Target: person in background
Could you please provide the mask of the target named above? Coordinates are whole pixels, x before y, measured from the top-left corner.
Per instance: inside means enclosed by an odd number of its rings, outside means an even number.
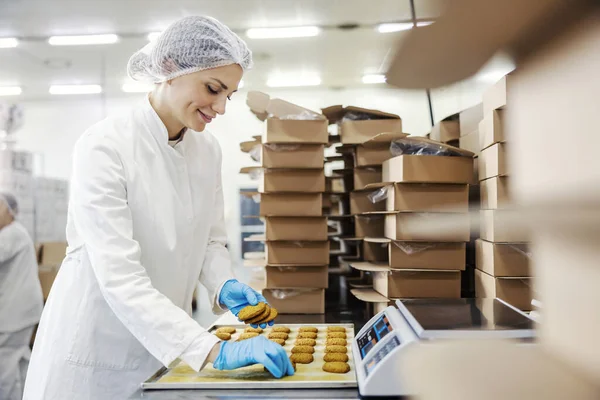
[[[43,296],[38,274],[38,266],[33,242],[25,228],[15,219],[18,213],[18,205],[15,197],[7,193],[0,193],[0,400],[21,400],[29,358],[31,354],[29,346],[35,326],[39,322],[43,305]]]
[[[240,38],[217,20],[207,17],[186,17],[174,23],[155,40],[131,57],[127,70],[131,78],[154,83],[153,92],[131,110],[108,118],[94,125],[81,136],[74,148],[67,229],[68,252],[50,292],[39,326],[25,386],[24,400],[123,399],[138,390],[142,382],[163,366],[173,366],[181,359],[197,372],[211,361],[215,369],[228,370],[261,363],[277,378],[295,373],[284,348],[262,336],[239,342],[222,342],[191,318],[192,294],[198,281],[207,288],[214,313],[223,313],[229,309],[236,317],[244,307],[266,301],[262,295],[233,278],[223,214],[224,205],[221,176],[222,154],[216,138],[204,130],[213,119],[225,113],[227,102],[237,90],[243,74],[252,64],[251,52]]]

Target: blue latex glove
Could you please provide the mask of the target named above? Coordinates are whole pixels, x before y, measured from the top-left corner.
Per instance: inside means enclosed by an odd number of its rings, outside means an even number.
[[[269,370],[274,377],[281,378],[287,375],[294,376],[294,369],[283,347],[278,344],[273,342],[262,336],[249,339],[238,342],[221,342],[220,352],[212,366],[218,370],[230,370],[256,364],[262,364]]]
[[[237,317],[240,311],[247,306],[251,305],[254,306],[261,302],[268,304],[266,300],[262,295],[255,291],[247,285],[240,282],[235,279],[233,279],[226,282],[223,286],[219,295],[219,303],[228,309]],[[259,326],[264,329],[268,326],[264,323]],[[273,320],[267,324],[273,326],[274,322]],[[251,324],[252,327],[257,328],[259,325]]]

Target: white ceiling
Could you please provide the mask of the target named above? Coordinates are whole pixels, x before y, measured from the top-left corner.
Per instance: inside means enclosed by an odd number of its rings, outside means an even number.
[[[185,15],[206,14],[217,18],[241,34],[249,27],[262,27],[318,25],[326,28],[320,36],[312,38],[257,40],[246,39],[255,55],[255,68],[244,78],[247,88],[261,88],[271,74],[319,73],[325,86],[344,87],[361,85],[362,74],[383,72],[390,50],[403,33],[380,34],[375,31],[374,25],[383,22],[411,20],[410,0],[159,0],[0,0],[0,37],[18,37],[22,39],[21,45],[14,49],[0,49],[0,85],[16,84],[23,87],[23,99],[46,97],[49,84],[102,84],[107,93],[118,93],[126,78],[125,69],[128,58],[133,52],[147,43],[145,35],[149,32],[162,30],[172,22]],[[121,42],[113,45],[76,47],[51,47],[46,42],[48,36],[60,34],[95,34],[116,33],[122,36]],[[441,13],[448,0],[415,0],[417,19],[433,19]],[[357,29],[349,30],[337,29],[338,24],[360,24]]]

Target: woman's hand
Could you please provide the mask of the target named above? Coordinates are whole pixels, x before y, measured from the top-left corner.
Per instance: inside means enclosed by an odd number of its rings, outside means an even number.
[[[266,300],[262,295],[251,288],[247,285],[240,282],[234,279],[233,279],[226,282],[223,286],[219,295],[219,303],[227,308],[237,317],[240,311],[247,306],[254,306],[261,302],[268,304]],[[264,323],[259,326],[264,329],[268,325]],[[271,326],[275,323],[273,320],[267,324]],[[256,328],[258,325],[253,324],[251,326]]]

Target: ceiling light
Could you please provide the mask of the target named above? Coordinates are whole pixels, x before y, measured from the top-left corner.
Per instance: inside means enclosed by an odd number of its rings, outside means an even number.
[[[99,85],[52,85],[49,89],[49,93],[55,95],[60,95],[93,94],[97,94],[102,92],[102,87]]]
[[[147,93],[151,92],[154,88],[155,85],[151,83],[135,82],[129,82],[122,85],[122,91],[126,93]]]
[[[20,95],[22,92],[22,88],[18,86],[0,86],[0,96],[13,96]]]
[[[111,44],[115,43],[119,41],[119,37],[115,34],[103,34],[101,35],[88,35],[66,36],[53,36],[49,38],[48,43],[54,46],[62,46],[85,45],[90,45]]]
[[[382,33],[386,33],[397,32],[412,29],[414,26],[412,22],[404,22],[402,23],[386,23],[378,25],[377,28],[378,32]],[[433,23],[433,21],[417,21],[417,27],[427,26]]]
[[[307,77],[292,77],[288,78],[284,77],[275,77],[267,79],[267,86],[272,88],[281,87],[294,87],[313,86],[317,86],[321,84],[321,78],[317,76],[309,76]]]
[[[313,37],[319,35],[321,30],[318,26],[304,26],[302,27],[294,27],[272,28],[252,28],[247,30],[246,34],[249,38],[254,39],[285,38],[308,37]]]
[[[0,48],[13,48],[18,46],[18,39],[14,38],[0,38]]]
[[[386,83],[386,79],[385,75],[381,74],[367,74],[362,77],[362,82],[365,84],[377,84]]]
[[[161,34],[163,32],[151,32],[153,33],[149,33],[147,36],[148,41],[153,41],[157,39]]]

